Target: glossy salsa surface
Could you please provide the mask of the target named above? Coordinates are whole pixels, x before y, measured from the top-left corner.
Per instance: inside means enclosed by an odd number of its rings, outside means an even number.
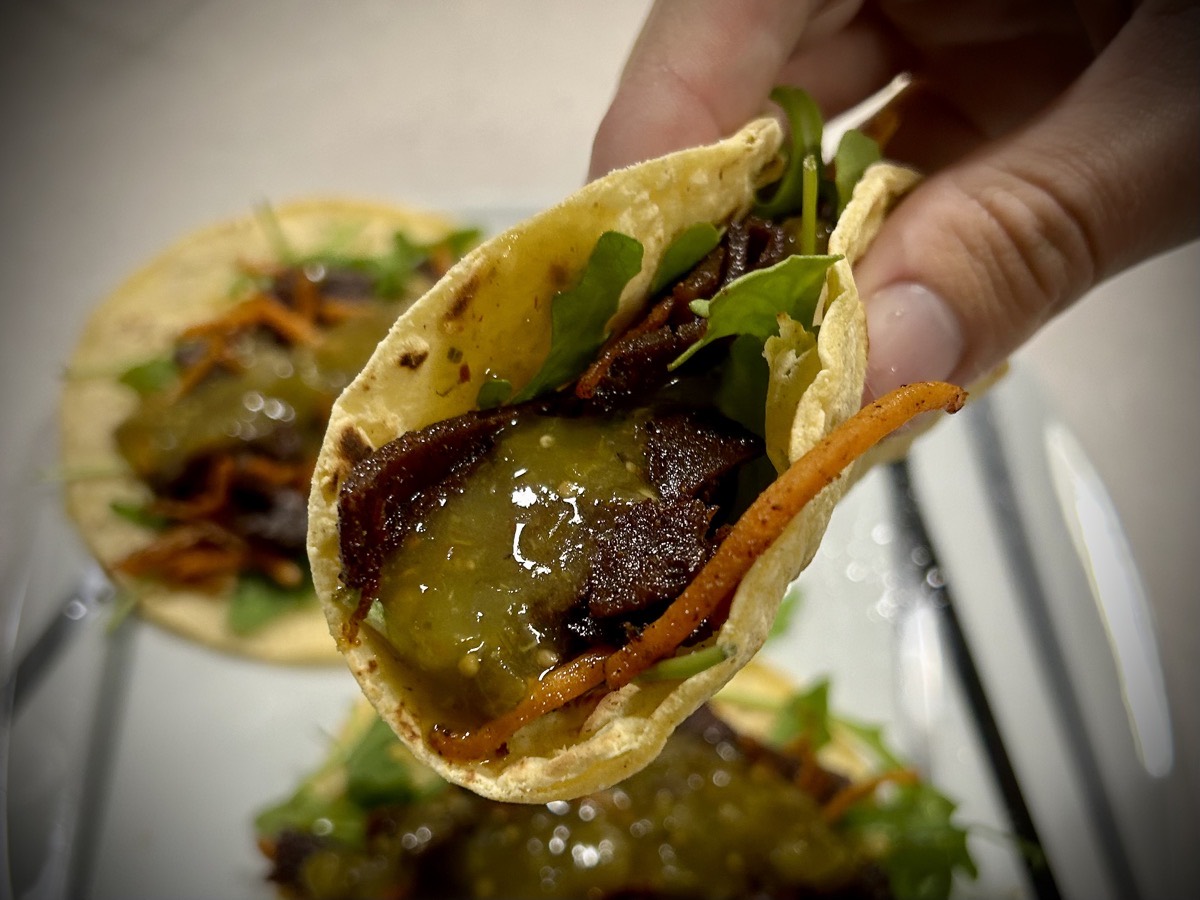
[[[249,339],[237,346],[238,372],[223,371],[207,379],[181,397],[168,390],[147,395],[138,408],[116,431],[118,448],[140,476],[166,483],[182,474],[191,459],[244,446],[282,443],[278,450],[288,456],[313,457],[320,446],[332,401],[364,364],[397,315],[393,304],[371,303],[357,315],[325,330],[316,346],[285,347],[265,339]]]
[[[645,478],[645,452],[638,426],[645,413],[570,418],[531,416],[504,430],[490,453],[413,530],[382,567],[379,592],[383,630],[392,647],[432,697],[440,698],[444,721],[470,723],[508,710],[525,694],[527,681],[556,665],[566,651],[561,620],[586,587],[595,531],[615,506],[658,497]]]
[[[577,800],[528,805],[496,803],[449,785],[411,802],[376,807],[369,812],[363,843],[356,846],[292,832],[276,840],[276,881],[284,881],[298,896],[319,898],[432,897],[560,898],[657,897],[728,898],[887,897],[887,889],[861,847],[823,819],[817,802],[780,768],[780,757],[765,755],[761,747],[746,744],[715,718],[701,714],[675,733],[655,762],[618,786]],[[282,869],[279,857],[297,853]]]

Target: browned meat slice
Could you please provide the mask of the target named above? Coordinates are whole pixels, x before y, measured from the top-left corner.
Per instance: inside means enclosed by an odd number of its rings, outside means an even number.
[[[616,516],[612,526],[598,535],[591,561],[588,586],[588,613],[595,618],[627,617],[677,597],[712,552],[707,530],[714,511],[698,500],[678,497],[671,500],[647,500],[628,506]]]
[[[703,500],[710,500],[723,477],[761,452],[760,442],[755,436],[726,419],[696,411],[670,414],[650,420],[643,427],[646,442],[647,478],[663,498],[682,497],[697,497]]]
[[[344,578],[348,585],[373,593],[384,560],[423,517],[490,450],[500,432],[516,422],[525,407],[512,407],[482,412],[472,412],[404,434],[375,451],[353,467],[342,486],[339,498],[339,531]]]

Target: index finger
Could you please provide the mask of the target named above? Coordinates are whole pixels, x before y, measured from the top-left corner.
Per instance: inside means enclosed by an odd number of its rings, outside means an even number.
[[[810,0],[658,0],[650,11],[624,69],[610,108],[601,122],[594,141],[589,177],[593,178],[629,164],[689,146],[711,142],[730,133],[764,110],[768,93],[820,3]]]

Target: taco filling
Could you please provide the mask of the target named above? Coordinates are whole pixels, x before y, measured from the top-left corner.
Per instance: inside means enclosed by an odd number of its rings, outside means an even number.
[[[447,783],[418,763],[366,705],[357,707],[325,762],[290,796],[261,811],[255,822],[260,848],[272,863],[269,878],[290,898],[578,897],[812,898],[945,898],[957,873],[969,877],[975,872],[964,831],[953,822],[954,804],[904,766],[869,729],[829,713],[827,680],[797,692],[768,670],[752,667],[681,725],[652,764],[618,785],[574,800],[539,805],[499,804]]]
[[[343,580],[356,610],[342,636],[351,643],[363,618],[383,637],[424,695],[437,698],[433,713],[440,730],[470,731],[515,708],[535,684],[566,660],[620,649],[682,594],[720,545],[731,524],[776,473],[767,462],[764,437],[769,373],[763,347],[785,318],[800,348],[815,346],[825,274],[836,258],[823,254],[838,213],[838,185],[832,168],[821,177],[809,154],[793,189],[784,183],[749,216],[687,229],[665,252],[646,313],[621,334],[606,341],[594,361],[567,342],[588,343],[563,327],[541,371],[516,394],[501,376],[491,376],[480,391],[480,402],[517,402],[444,420],[390,441],[354,466],[341,487],[338,508]],[[606,323],[621,291],[640,266],[642,245],[627,234],[603,233],[578,280],[551,301],[564,320],[576,293],[590,289],[610,299],[598,324]],[[720,623],[720,613],[702,620],[674,651],[706,639]]]
[[[376,709],[423,762],[483,795],[526,802],[574,796],[627,775],[652,759],[674,726],[741,668],[761,646],[786,587],[811,559],[847,479],[839,477],[853,461],[907,418],[929,409],[958,407],[962,393],[948,385],[916,386],[859,413],[866,358],[865,320],[850,268],[916,174],[893,166],[868,166],[880,153],[868,140],[846,140],[832,163],[821,162],[821,122],[811,98],[787,90],[775,96],[793,119],[790,148],[773,120],[754,121],[731,138],[615,172],[477,248],[408,311],[335,404],[310,494],[309,552],[320,597],[342,652]],[[395,363],[415,353],[425,362],[411,371]]]
[[[726,415],[721,406],[760,411],[765,407],[765,362],[757,349],[762,374],[737,397],[722,378],[733,365],[721,345],[673,367],[705,335],[707,321],[692,306],[738,289],[739,279],[798,255],[789,224],[752,219],[728,225],[718,245],[664,290],[646,317],[611,344],[571,390],[437,423],[385,445],[354,468],[343,486],[339,506],[345,582],[362,593],[357,605],[442,706],[439,723],[469,728],[510,709],[525,695],[527,685],[564,660],[598,647],[614,648],[662,612],[709,559],[741,504],[775,474],[766,465],[763,436]],[[807,305],[814,308],[829,258],[811,255],[802,259],[810,275]]]
[[[238,633],[254,631],[311,591],[305,547],[309,482],[333,400],[360,369],[402,310],[451,266],[475,238],[472,232],[453,232],[433,243],[419,246],[397,231],[390,255],[351,258],[334,252],[316,253],[268,268],[243,265],[241,299],[222,314],[183,329],[169,354],[129,368],[120,379],[141,396],[136,409],[116,427],[114,438],[119,453],[152,496],[145,504],[113,506],[115,511],[155,531],[149,542],[114,562],[115,571],[173,588],[232,592],[229,625]]]

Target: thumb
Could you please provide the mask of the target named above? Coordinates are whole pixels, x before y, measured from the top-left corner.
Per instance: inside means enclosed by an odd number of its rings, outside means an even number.
[[[912,380],[947,380],[965,384],[1001,362],[1048,320],[1105,277],[1200,233],[1200,178],[1194,161],[1200,157],[1200,130],[1193,94],[1200,77],[1195,5],[1175,14],[1149,13],[1146,4],[1060,100],[1019,131],[981,149],[924,182],[892,212],[855,273],[865,303],[870,341],[866,393],[871,399]]]

